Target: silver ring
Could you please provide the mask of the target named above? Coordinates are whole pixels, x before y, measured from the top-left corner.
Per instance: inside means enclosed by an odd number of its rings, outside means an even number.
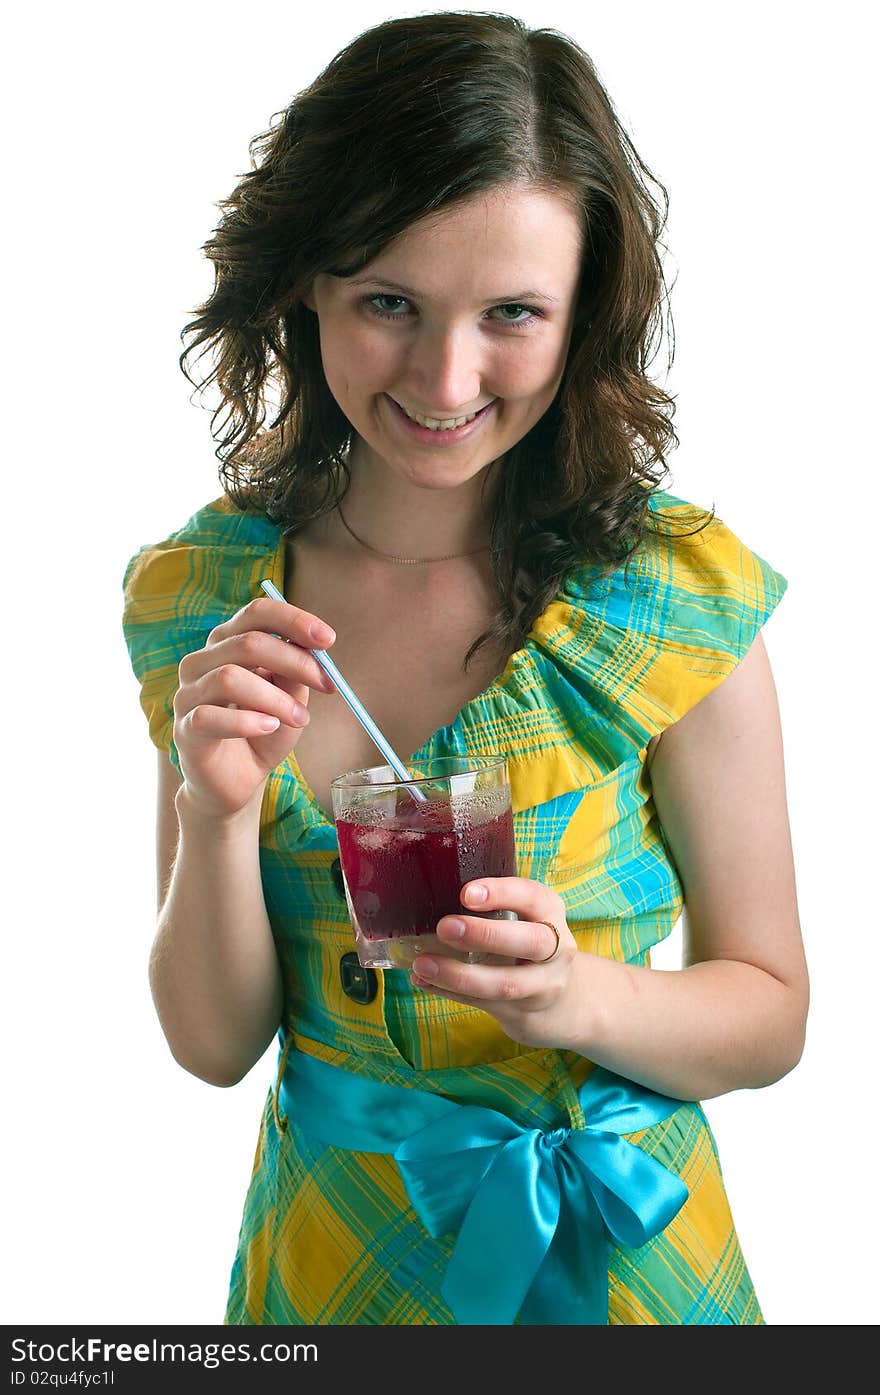
[[[558,929],[553,923],[546,921],[537,921],[536,923],[543,924],[553,931],[555,938],[555,945],[551,953],[543,959],[535,962],[538,963],[544,963],[548,962],[554,958],[560,946],[560,934]]]

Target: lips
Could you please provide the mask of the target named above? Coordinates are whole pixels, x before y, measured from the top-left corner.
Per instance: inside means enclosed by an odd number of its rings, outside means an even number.
[[[397,403],[409,418],[421,426],[434,431],[455,429],[472,421],[483,409],[478,409],[472,412],[453,415],[434,416],[433,414],[425,414],[409,410],[402,403]]]
[[[453,444],[468,437],[474,432],[480,429],[484,420],[496,403],[496,398],[474,413],[464,414],[454,418],[429,418],[411,413],[388,394],[382,394],[396,418],[411,438],[422,443],[440,446]],[[450,421],[457,424],[445,425]]]

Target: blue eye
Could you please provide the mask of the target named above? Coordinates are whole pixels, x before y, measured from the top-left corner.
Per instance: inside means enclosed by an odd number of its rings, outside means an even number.
[[[530,307],[516,303],[508,303],[493,307],[496,311],[501,312],[501,323],[517,326],[526,324],[536,317],[537,312]],[[517,318],[508,318],[506,312],[515,312]]]
[[[397,295],[380,293],[368,297],[366,302],[374,313],[386,319],[405,319],[405,313],[399,313],[400,307],[408,308],[409,304],[405,297]],[[398,307],[398,312],[394,311],[394,306]]]

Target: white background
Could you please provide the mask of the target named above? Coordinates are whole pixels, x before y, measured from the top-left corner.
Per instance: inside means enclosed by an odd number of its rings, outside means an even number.
[[[177,368],[180,329],[212,284],[201,249],[218,219],[217,205],[248,167],[247,143],[358,30],[410,8],[393,3],[181,2],[171,5],[45,4],[10,22],[4,86],[3,453],[5,871],[3,1321],[27,1323],[216,1323],[220,1318],[274,1050],[234,1090],[215,1090],[174,1066],[154,1017],[146,979],[154,922],[153,814],[155,762],[121,632],[121,578],[135,549],[164,537],[220,491],[208,419]],[[773,1087],[708,1102],[739,1234],[769,1324],[876,1323],[876,943],[876,698],[869,661],[876,537],[876,209],[876,110],[869,105],[870,4],[649,3],[524,0],[513,11],[528,23],[565,29],[589,51],[641,156],[671,192],[667,268],[676,333],[676,363],[666,379],[664,353],[651,370],[678,398],[672,489],[717,513],[790,580],[790,591],[765,631],[782,704],[792,824],[813,996],[807,1048],[799,1068]]]

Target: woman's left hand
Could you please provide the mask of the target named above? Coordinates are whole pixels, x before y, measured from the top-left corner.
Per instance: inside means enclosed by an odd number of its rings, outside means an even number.
[[[517,877],[483,878],[468,883],[460,892],[465,914],[445,917],[437,923],[437,936],[458,954],[472,952],[505,958],[504,964],[469,963],[453,957],[422,955],[413,962],[411,977],[413,986],[483,1010],[495,1017],[511,1040],[531,1046],[562,1046],[574,1026],[575,970],[580,954],[566,919],[564,904],[560,896],[539,882]],[[516,920],[483,918],[498,909],[517,913]]]

